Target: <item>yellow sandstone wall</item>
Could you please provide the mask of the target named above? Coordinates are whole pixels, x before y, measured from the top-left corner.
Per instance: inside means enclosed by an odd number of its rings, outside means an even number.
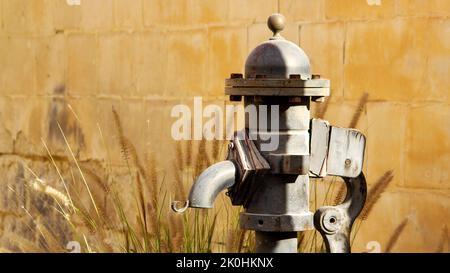
[[[78,159],[94,172],[97,165],[109,158],[118,170],[123,166],[111,109],[115,108],[122,121],[123,129],[140,153],[152,152],[160,172],[171,174],[176,154],[170,132],[172,106],[179,103],[192,104],[193,96],[203,96],[204,104],[213,103],[223,104],[228,100],[223,94],[223,81],[231,72],[242,72],[247,53],[257,45],[271,36],[265,24],[267,17],[276,11],[286,15],[287,25],[282,35],[301,45],[311,59],[313,73],[332,79],[332,96],[327,103],[313,107],[313,113],[339,126],[353,126],[364,132],[368,138],[365,167],[370,186],[391,170],[394,178],[374,207],[367,222],[360,227],[355,245],[355,251],[365,251],[367,242],[378,241],[385,250],[396,230],[400,233],[391,251],[449,251],[450,181],[450,1],[446,0],[127,0],[81,0],[81,5],[69,5],[67,0],[0,0],[0,237],[4,243],[8,233],[27,229],[17,223],[17,219],[26,217],[21,207],[36,201],[26,194],[24,182],[29,175],[24,165],[32,166],[41,177],[52,171],[41,138],[63,165],[68,159],[66,146],[58,127],[58,122],[66,134]],[[9,187],[15,188],[19,195],[10,192]]]

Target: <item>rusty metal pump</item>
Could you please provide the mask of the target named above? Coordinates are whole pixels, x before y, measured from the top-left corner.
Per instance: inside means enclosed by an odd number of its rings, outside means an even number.
[[[198,208],[211,208],[216,197],[221,191],[226,189],[233,205],[242,206],[246,209],[240,215],[240,228],[256,231],[256,252],[297,252],[297,232],[316,228],[322,235],[328,252],[350,252],[350,232],[354,221],[362,209],[366,198],[366,182],[362,172],[365,144],[365,136],[356,130],[330,126],[326,120],[310,118],[310,103],[323,101],[330,93],[330,81],[317,75],[312,75],[309,58],[301,48],[281,36],[285,21],[281,14],[274,14],[268,18],[268,26],[274,34],[270,39],[256,47],[248,56],[245,66],[245,74],[234,73],[225,82],[225,93],[234,101],[243,101],[245,106],[251,105],[273,107],[278,107],[278,115],[269,117],[277,119],[277,127],[254,125],[246,118],[245,130],[236,133],[228,148],[228,155],[225,161],[212,165],[198,177],[191,189],[188,202],[189,207]],[[342,177],[346,184],[348,194],[341,205],[321,207],[314,213],[309,210],[309,178],[320,178],[328,175]],[[278,137],[278,146],[268,149],[266,140],[272,137]]]

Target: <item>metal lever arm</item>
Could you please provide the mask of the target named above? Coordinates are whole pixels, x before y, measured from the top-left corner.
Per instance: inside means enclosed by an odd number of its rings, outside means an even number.
[[[366,199],[367,191],[366,181],[362,172],[358,177],[354,178],[343,177],[347,190],[345,201],[341,204],[336,206],[327,206],[319,208],[314,215],[314,224],[316,229],[321,233],[328,253],[351,253],[350,240],[350,236],[352,225],[362,210]]]

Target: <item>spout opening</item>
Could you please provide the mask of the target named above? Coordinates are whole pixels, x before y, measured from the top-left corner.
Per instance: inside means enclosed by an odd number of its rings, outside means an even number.
[[[189,206],[189,200],[187,200],[183,202],[181,201],[173,201],[171,204],[171,209],[175,212],[180,214],[185,212]],[[183,206],[180,206],[181,203],[183,203]]]

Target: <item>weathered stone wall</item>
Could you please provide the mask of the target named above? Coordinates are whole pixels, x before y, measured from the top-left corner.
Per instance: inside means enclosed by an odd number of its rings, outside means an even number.
[[[355,251],[365,251],[368,241],[378,241],[384,249],[400,224],[408,219],[392,251],[449,251],[448,217],[450,213],[450,106],[450,0],[131,0],[81,0],[81,5],[69,5],[67,0],[0,0],[0,232],[0,238],[25,227],[16,220],[29,221],[21,207],[41,202],[21,193],[25,179],[31,177],[24,166],[29,166],[40,176],[58,178],[48,159],[42,139],[64,167],[70,156],[58,125],[59,123],[80,162],[92,168],[108,159],[117,170],[124,166],[111,109],[115,108],[122,120],[123,131],[142,155],[151,152],[158,163],[159,170],[171,176],[177,151],[170,134],[172,105],[181,103],[192,104],[193,95],[203,96],[204,104],[213,103],[223,104],[228,100],[223,94],[223,80],[232,72],[241,72],[247,55],[256,45],[270,37],[265,21],[270,14],[279,11],[287,17],[287,25],[283,35],[301,46],[310,56],[314,72],[332,80],[332,96],[327,103],[314,108],[314,113],[339,126],[354,126],[364,132],[368,138],[365,167],[369,184],[373,184],[388,171],[393,170],[393,180],[375,205],[368,220],[360,228],[355,244]]]

